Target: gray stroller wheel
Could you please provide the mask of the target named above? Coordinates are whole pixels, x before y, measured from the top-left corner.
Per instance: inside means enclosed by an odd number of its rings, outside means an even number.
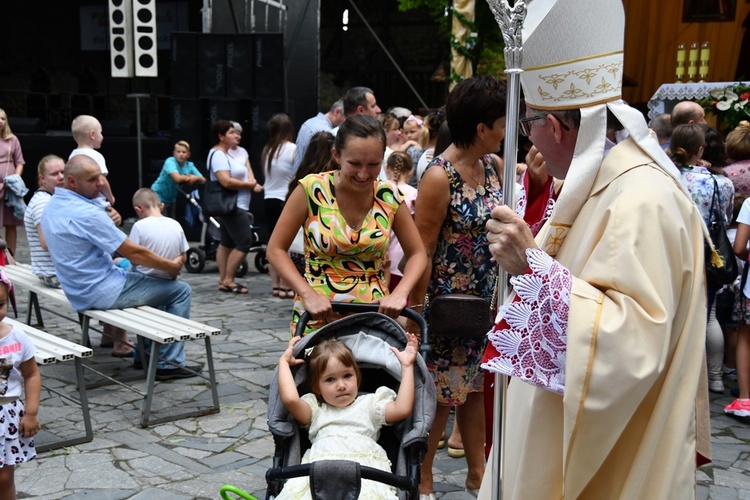
[[[237,278],[241,278],[245,276],[247,274],[248,270],[248,264],[246,259],[245,259],[243,260],[242,260],[235,273],[235,277]]]
[[[206,256],[204,251],[199,248],[194,248],[192,247],[187,250],[186,255],[185,267],[189,273],[200,273],[204,268],[206,260]]]
[[[268,273],[268,262],[265,250],[263,249],[257,252],[255,258],[254,263],[256,268],[258,272],[263,274]]]

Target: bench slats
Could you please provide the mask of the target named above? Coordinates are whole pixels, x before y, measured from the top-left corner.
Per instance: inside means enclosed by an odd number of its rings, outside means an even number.
[[[88,310],[83,313],[91,318],[126,330],[130,332],[160,343],[172,343],[179,340],[173,333],[164,333],[147,322],[140,318],[135,318],[124,310]],[[189,339],[188,335],[185,340]]]
[[[204,324],[188,319],[180,317],[176,317],[171,314],[156,308],[149,306],[140,306],[136,310],[148,312],[150,315],[163,317],[175,323],[178,323],[182,326],[198,329],[203,331],[206,335],[215,336],[221,334],[221,329]]]
[[[31,340],[34,341],[36,350],[35,355],[35,359],[38,365],[46,365],[56,363],[57,359],[54,353],[46,351],[42,348],[38,347],[33,339]]]
[[[159,315],[147,310],[140,309],[142,307],[124,309],[124,311],[137,317],[142,318],[149,324],[156,324],[165,329],[165,331],[174,332],[175,335],[185,336],[188,337],[180,340],[197,339],[203,338],[207,335],[204,330],[178,321],[176,320],[177,316],[165,312],[165,316]],[[155,308],[152,308],[152,311],[163,312]]]

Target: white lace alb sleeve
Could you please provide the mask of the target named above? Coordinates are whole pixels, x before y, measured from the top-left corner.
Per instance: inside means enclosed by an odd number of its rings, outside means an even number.
[[[572,278],[568,270],[540,249],[528,249],[526,253],[530,272],[510,279],[516,294],[511,303],[500,308],[495,324],[488,337],[497,355],[482,365],[485,369],[511,376],[559,394],[564,394],[566,351],[566,339]]]

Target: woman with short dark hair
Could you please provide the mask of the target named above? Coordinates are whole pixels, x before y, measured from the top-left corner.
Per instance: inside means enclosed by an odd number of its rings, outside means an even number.
[[[497,155],[505,134],[505,93],[503,85],[492,77],[477,77],[463,80],[451,92],[446,103],[446,116],[452,143],[429,164],[420,182],[414,218],[428,256],[429,265],[418,284],[411,290],[410,303],[429,318],[429,304],[435,297],[446,294],[463,294],[486,299],[489,310],[497,274],[497,266],[492,260],[484,225],[490,218],[491,210],[502,203],[501,185],[503,162]],[[428,369],[433,373],[438,395],[438,405],[423,466],[420,488],[421,497],[434,498],[432,467],[439,441],[452,407],[455,409],[468,467],[465,487],[472,492],[478,489],[483,479],[485,430],[484,420],[483,375],[480,364],[486,343],[486,336],[463,336],[459,331],[456,336],[429,336],[431,351],[427,359]]]

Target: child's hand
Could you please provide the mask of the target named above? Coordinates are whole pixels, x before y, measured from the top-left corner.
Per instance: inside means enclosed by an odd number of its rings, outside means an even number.
[[[394,347],[390,347],[398,359],[401,365],[407,367],[411,366],[415,363],[418,352],[418,341],[417,336],[411,333],[406,333],[408,341],[404,350],[400,351]]]
[[[280,359],[279,363],[286,362],[290,366],[294,366],[305,363],[304,359],[295,358],[293,353],[294,345],[302,339],[302,337],[294,336],[289,342],[287,348],[282,355]]]
[[[38,419],[36,415],[29,415],[27,412],[22,418],[19,426],[19,430],[22,437],[28,438],[32,437],[38,433],[40,429],[40,425]]]

